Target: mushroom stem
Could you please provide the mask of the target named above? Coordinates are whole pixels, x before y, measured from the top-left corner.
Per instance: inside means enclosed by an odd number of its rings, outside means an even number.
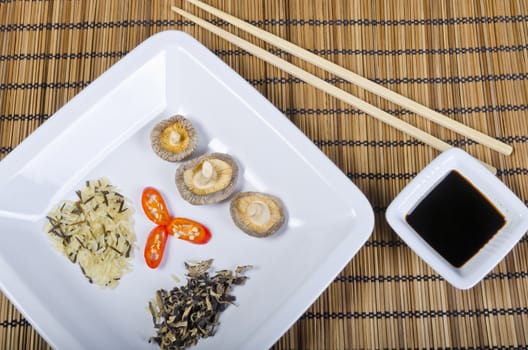
[[[202,165],[201,172],[203,177],[208,180],[212,178],[215,171],[210,161],[204,161]]]
[[[169,139],[169,142],[174,145],[175,145],[179,144],[182,138],[179,132],[175,131],[171,131]]]
[[[271,213],[269,207],[264,203],[260,201],[252,201],[248,206],[246,211],[250,220],[254,223],[258,225],[263,225],[269,222],[271,217]]]
[[[217,177],[217,173],[213,165],[210,161],[207,160],[202,163],[201,169],[194,175],[193,180],[194,185],[198,188],[202,189],[210,187],[214,185]]]

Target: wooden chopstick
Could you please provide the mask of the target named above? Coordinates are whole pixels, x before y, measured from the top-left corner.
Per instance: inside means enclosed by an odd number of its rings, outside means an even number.
[[[246,51],[281,69],[295,77],[322,90],[332,96],[359,109],[360,110],[397,129],[415,138],[440,151],[444,151],[452,147],[443,141],[405,122],[341,89],[306,71],[241,38],[230,33],[173,5],[171,9],[175,12],[228,41],[240,47]],[[496,169],[489,164],[483,163],[492,173],[496,173]]]
[[[304,49],[275,35],[250,24],[233,16],[204,3],[199,0],[186,0],[194,5],[251,34],[289,53],[354,84],[368,91],[386,99],[419,115],[427,119],[484,145],[502,154],[511,155],[513,148],[509,145],[499,141],[483,133],[469,127],[455,120],[449,118],[421,104],[380,85],[374,82]]]

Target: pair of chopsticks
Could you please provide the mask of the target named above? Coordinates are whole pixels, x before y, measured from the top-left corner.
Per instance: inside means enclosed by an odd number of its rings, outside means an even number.
[[[198,0],[186,0],[186,1],[227,22],[289,53],[375,94],[411,111],[425,118],[471,139],[505,155],[510,155],[513,147],[441,114],[408,98],[369,80],[334,63],[320,57],[292,43],[217,9]],[[322,90],[332,96],[358,109],[440,151],[445,151],[453,146],[376,107],[308,72],[284,60],[261,48],[175,6],[171,6],[173,11],[226,40],[240,47],[246,51],[281,69],[295,77]],[[495,174],[496,169],[489,164],[482,163]]]

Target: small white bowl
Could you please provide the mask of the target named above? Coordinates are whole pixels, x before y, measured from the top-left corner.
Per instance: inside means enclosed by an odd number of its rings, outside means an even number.
[[[452,285],[461,289],[469,289],[477,283],[500,262],[522,237],[528,229],[528,208],[510,189],[487,169],[476,159],[460,149],[453,148],[444,152],[436,158],[417,175],[398,195],[386,210],[386,218],[389,224],[393,229],[411,249]],[[505,223],[479,251],[460,267],[456,267],[450,263],[423,239],[406,221],[406,217],[453,169],[464,177],[504,215]]]

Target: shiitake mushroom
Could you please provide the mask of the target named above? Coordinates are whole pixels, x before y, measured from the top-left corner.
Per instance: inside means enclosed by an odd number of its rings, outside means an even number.
[[[251,236],[260,238],[269,236],[277,232],[284,224],[286,219],[284,206],[281,200],[277,197],[261,192],[240,192],[235,195],[231,201],[230,206],[230,213],[234,222],[242,231]]]
[[[171,162],[175,162],[183,160],[190,156],[196,149],[198,142],[197,135],[195,129],[190,121],[181,115],[176,115],[157,123],[152,130],[150,135],[151,145],[154,152],[161,158]]]
[[[194,205],[200,205],[216,203],[225,200],[234,192],[238,177],[238,166],[234,159],[229,155],[224,153],[211,153],[185,162],[177,169],[175,179],[178,190],[183,199]]]

